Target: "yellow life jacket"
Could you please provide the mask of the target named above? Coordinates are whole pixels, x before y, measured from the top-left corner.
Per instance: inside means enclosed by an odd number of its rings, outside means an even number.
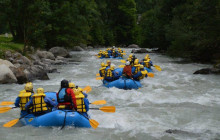
[[[20,94],[17,96],[20,98],[20,102],[19,105],[21,110],[24,111],[25,111],[25,106],[28,101],[29,103],[30,98],[32,94],[31,92],[27,92],[24,90],[20,91]]]
[[[82,93],[80,94],[75,96],[76,98],[77,107],[77,111],[82,112],[86,112],[85,104],[84,101],[84,97],[85,97]]]
[[[142,72],[141,70],[142,76],[138,77],[138,80],[144,79],[148,72],[145,70],[143,70]],[[146,74],[143,74],[144,73]]]
[[[135,66],[135,70],[134,74],[137,74],[140,70],[140,66],[138,65],[139,66],[133,65]]]
[[[40,93],[36,94],[35,94],[31,97],[33,97],[33,112],[37,112],[46,111],[48,110],[47,105],[44,100],[44,97],[47,96],[43,93],[38,94]]]
[[[84,100],[85,96],[83,95],[82,91],[78,91],[77,88],[74,92],[76,98],[77,110],[77,111],[82,112],[86,112],[86,110]]]
[[[106,69],[105,71],[106,67],[103,67],[99,69],[100,72],[102,77],[105,77]]]
[[[113,77],[112,70],[110,67],[109,69],[107,69],[106,73],[106,77]]]

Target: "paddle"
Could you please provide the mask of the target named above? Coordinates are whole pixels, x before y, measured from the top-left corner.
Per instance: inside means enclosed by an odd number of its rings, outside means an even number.
[[[154,66],[156,70],[161,71],[162,70],[160,66],[156,65],[152,65]]]
[[[147,73],[148,77],[152,77],[153,79],[154,75],[153,73],[152,73]]]
[[[8,122],[3,125],[3,127],[7,127],[8,128],[14,126],[16,124],[17,124],[18,121],[28,115],[30,114],[27,114],[23,116],[18,119],[15,119]]]
[[[86,86],[83,90],[83,92],[89,93],[92,89],[90,86]]]
[[[15,103],[11,101],[3,101],[3,103],[2,101],[0,105],[6,106],[7,105],[11,105]]]
[[[121,60],[120,59],[121,63],[126,63],[126,60]]]
[[[96,76],[100,76],[99,72],[98,74],[97,72]]]
[[[4,113],[9,111],[14,108],[18,108],[16,107],[1,107],[0,109],[0,113]]]
[[[97,100],[99,101],[95,101],[89,104],[97,105],[101,105],[106,104],[106,101],[104,100]]]
[[[126,53],[122,53],[120,54],[126,55]]]
[[[92,128],[96,129],[97,128],[99,124],[96,120],[92,119],[90,119],[86,116],[84,115],[80,112],[77,112],[86,118],[87,119],[88,119],[90,124]]]
[[[105,78],[103,77],[96,77],[96,80],[103,80]]]
[[[124,66],[126,65],[120,65],[117,67],[122,68],[126,67]]]
[[[103,106],[105,107],[97,108],[89,108],[95,110],[100,110],[104,112],[113,113],[117,110],[116,109],[115,106]]]

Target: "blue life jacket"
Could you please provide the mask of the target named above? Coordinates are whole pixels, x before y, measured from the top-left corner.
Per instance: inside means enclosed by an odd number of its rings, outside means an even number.
[[[58,101],[59,103],[70,102],[71,100],[66,91],[66,88],[63,88],[59,91],[58,96]]]

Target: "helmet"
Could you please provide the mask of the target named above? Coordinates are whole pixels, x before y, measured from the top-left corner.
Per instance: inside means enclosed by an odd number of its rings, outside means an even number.
[[[105,62],[109,63],[112,61],[108,60]]]
[[[140,69],[144,69],[144,66],[142,65],[140,65]]]
[[[73,83],[69,83],[69,88],[75,88],[75,84]]]
[[[131,61],[131,58],[126,59],[129,61]]]
[[[33,90],[33,86],[32,83],[26,83],[25,86],[25,90],[28,91],[32,91]]]
[[[140,62],[138,61],[140,60],[136,59],[135,58],[134,65],[136,65]]]
[[[68,88],[69,86],[69,82],[68,81],[64,79],[64,80],[61,81],[61,88]]]
[[[129,58],[132,58],[132,54],[131,55],[130,53]]]
[[[148,55],[144,56],[148,58],[149,56],[149,54],[146,54]]]
[[[42,93],[44,93],[44,89],[42,88],[38,88],[37,90],[37,94]]]
[[[110,70],[114,70],[115,68],[116,67],[112,65],[110,68],[112,69]]]
[[[130,62],[128,60],[125,65],[130,65]]]
[[[105,67],[105,63],[103,61],[101,64],[101,67]]]

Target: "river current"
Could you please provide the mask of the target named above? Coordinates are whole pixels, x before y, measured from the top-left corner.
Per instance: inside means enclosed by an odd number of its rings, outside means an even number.
[[[160,139],[164,140],[183,139],[202,139],[200,140],[220,139],[220,75],[193,75],[194,71],[202,68],[211,67],[210,65],[183,62],[181,59],[174,59],[160,54],[152,53],[149,54],[154,64],[159,65],[163,70],[160,72],[154,69],[155,78],[146,78],[141,81],[143,88],[136,90],[125,90],[114,88],[107,88],[103,86],[101,81],[95,80],[101,62],[106,62],[106,59],[98,59],[94,55],[98,53],[98,50],[80,52],[71,52],[72,57],[69,65],[56,66],[60,72],[49,74],[50,80],[43,81],[37,80],[33,82],[34,90],[39,87],[43,87],[45,91],[58,91],[62,79],[70,80],[80,87],[84,87],[88,85],[92,86],[92,91],[88,95],[88,99],[92,102],[98,100],[107,100],[106,106],[116,106],[116,113],[107,113],[96,110],[89,110],[89,116],[99,122],[99,126],[96,130],[92,129],[68,127],[60,130],[60,127],[43,127],[37,128],[29,126],[17,126],[10,128],[6,128],[2,127],[3,124],[13,119],[19,118],[19,109],[14,109],[6,113],[0,114],[0,140],[56,140],[60,139],[71,140],[133,140],[153,140]],[[24,87],[24,85],[12,84],[0,85],[0,101],[14,101],[19,93]],[[119,60],[111,59],[113,64],[117,66],[122,64]],[[145,54],[135,54],[139,60],[144,58]],[[174,130],[172,134],[164,132],[169,129]],[[125,49],[127,53],[126,59],[132,50]],[[95,105],[90,105],[90,107],[102,107]]]

